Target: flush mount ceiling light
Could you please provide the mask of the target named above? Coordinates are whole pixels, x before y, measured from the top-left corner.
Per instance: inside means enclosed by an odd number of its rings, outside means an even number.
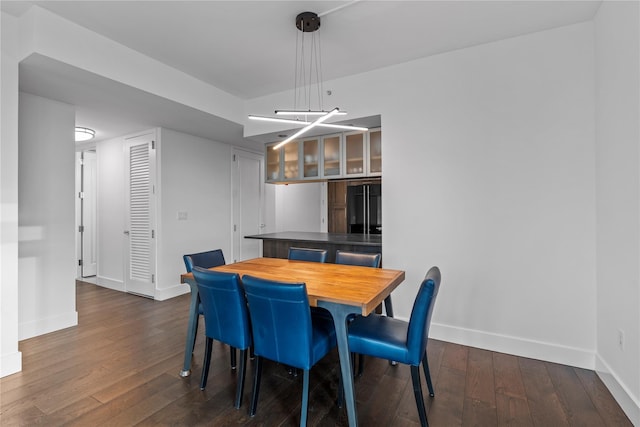
[[[335,116],[347,115],[345,111],[341,111],[336,107],[326,112],[323,107],[323,88],[321,62],[320,37],[317,31],[320,27],[320,17],[314,12],[302,12],[296,18],[295,27],[300,31],[296,40],[296,51],[294,97],[294,107],[290,110],[281,109],[275,110],[275,114],[282,117],[272,117],[249,115],[249,119],[305,126],[272,148],[277,149],[315,127],[323,127],[337,129],[367,131],[366,127],[325,123],[325,121]],[[312,101],[314,89],[316,98],[316,110],[312,110]],[[298,106],[305,106],[307,109],[302,109]],[[293,118],[286,118],[282,116],[295,117]],[[311,37],[304,37],[307,33]]]
[[[95,131],[91,129],[84,127],[75,127],[75,141],[78,142],[86,141],[92,139],[95,135]]]

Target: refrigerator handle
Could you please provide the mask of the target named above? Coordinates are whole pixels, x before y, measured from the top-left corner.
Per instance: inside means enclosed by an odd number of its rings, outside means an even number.
[[[368,234],[370,233],[370,186],[366,184],[366,216],[365,233]]]

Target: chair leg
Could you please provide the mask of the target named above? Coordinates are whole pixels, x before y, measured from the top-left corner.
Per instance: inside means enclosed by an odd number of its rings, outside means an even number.
[[[430,374],[430,370],[429,368],[426,350],[422,360],[422,364],[427,383],[429,391],[429,395],[434,398],[434,390]]]
[[[384,301],[386,316],[390,317],[394,317],[391,295],[390,295],[386,297]],[[397,365],[397,361],[389,360],[390,365],[395,366]]]
[[[423,427],[427,427],[428,425],[425,408],[423,395],[421,386],[419,365],[417,366],[411,366],[411,373],[413,385],[414,393],[421,425]]]
[[[252,417],[256,414],[260,384],[262,369],[262,359],[260,356],[256,356],[255,360],[254,381],[253,387],[252,398],[249,415]]]
[[[309,387],[309,374],[310,370],[306,369],[303,372],[303,384],[302,399],[301,412],[300,427],[306,427],[307,421],[308,409]]]
[[[208,337],[206,337],[205,353],[204,358],[200,387],[201,391],[205,389],[207,381],[211,358],[212,347],[212,343],[213,339]]]
[[[237,387],[235,404],[235,408],[238,409],[241,407],[243,394],[244,390],[244,385],[246,370],[247,350],[245,349],[240,351],[240,368],[238,372],[237,381]]]
[[[193,332],[193,342],[191,351],[193,354],[195,347],[195,343],[197,336],[198,329],[199,323],[200,315],[198,314],[195,324]]]
[[[391,297],[390,295],[385,298],[384,302],[386,315],[389,317],[394,317]]]
[[[338,388],[337,390],[338,394],[336,402],[336,406],[339,408],[342,408],[344,404],[344,388],[342,378],[342,374],[340,369],[338,369],[339,380],[338,384]],[[354,356],[352,352],[352,354],[352,364]]]
[[[364,356],[363,354],[359,354],[358,367],[358,371],[357,376],[361,376],[363,375],[364,365]]]
[[[235,348],[230,346],[230,359],[231,369],[236,369],[237,365],[236,360],[236,350]]]
[[[199,316],[199,296],[197,292],[196,293],[192,287],[187,333],[185,347],[183,367],[179,375],[182,377],[188,377],[191,373],[191,365],[196,335],[196,328]]]

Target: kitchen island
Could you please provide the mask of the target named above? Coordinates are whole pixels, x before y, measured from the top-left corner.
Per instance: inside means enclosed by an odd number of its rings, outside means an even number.
[[[244,238],[257,239],[263,240],[263,256],[273,258],[288,258],[288,253],[289,247],[296,247],[318,249],[326,249],[328,252],[327,262],[334,263],[336,250],[369,253],[382,253],[382,236],[379,234],[352,234],[309,232],[300,232],[289,231],[285,232],[280,232],[246,236]]]

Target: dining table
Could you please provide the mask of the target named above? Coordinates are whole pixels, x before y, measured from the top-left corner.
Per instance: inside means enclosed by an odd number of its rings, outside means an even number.
[[[335,327],[338,351],[344,390],[345,403],[350,426],[357,426],[357,416],[353,378],[353,371],[348,342],[348,318],[355,313],[366,316],[375,311],[376,307],[405,279],[405,271],[385,268],[375,268],[327,263],[322,263],[263,257],[246,260],[211,268],[211,270],[240,274],[240,276],[249,275],[266,279],[288,282],[305,282],[310,305],[325,308],[332,314]],[[189,284],[191,289],[191,310],[196,322],[198,318],[197,308],[198,294],[197,285],[191,273],[181,274],[181,282]],[[186,346],[183,373],[190,370],[193,341],[188,338]],[[192,315],[189,322],[194,320]]]

